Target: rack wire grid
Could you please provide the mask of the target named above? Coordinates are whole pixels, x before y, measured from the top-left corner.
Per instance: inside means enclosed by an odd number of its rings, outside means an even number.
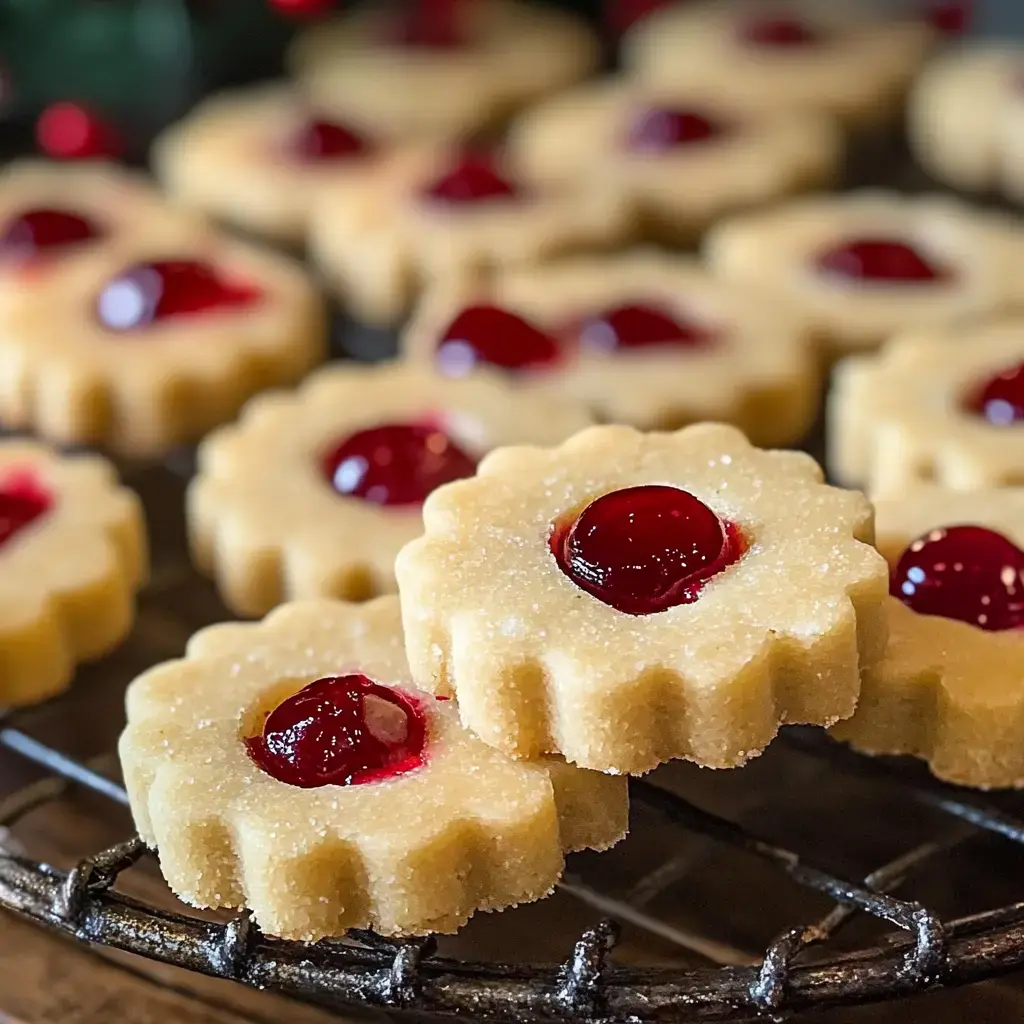
[[[676,764],[631,782],[632,835],[609,854],[575,855],[553,900],[497,915],[479,915],[460,938],[394,942],[362,931],[311,946],[264,936],[248,916],[203,915],[157,895],[149,852],[131,831],[111,743],[122,722],[121,697],[126,680],[151,662],[177,655],[193,629],[228,616],[188,563],[184,539],[183,490],[192,468],[186,456],[160,467],[126,470],[126,480],[142,495],[154,534],[154,571],[127,654],[88,668],[68,695],[0,719],[0,907],[81,941],[278,993],[339,1012],[360,1006],[486,1021],[656,1022],[776,1019],[814,1008],[892,999],[931,988],[964,984],[1024,966],[1024,903],[1016,901],[1014,882],[1024,863],[1024,806],[1014,793],[986,797],[939,784],[913,764],[858,756],[813,729],[787,729],[766,755],[741,771],[715,773]],[[114,831],[99,853],[82,848],[82,814]],[[46,829],[68,812],[78,816],[55,848]],[[519,963],[523,951],[558,949],[552,963]],[[46,849],[58,849],[69,870],[48,865]],[[149,876],[142,898],[130,893],[139,871]]]

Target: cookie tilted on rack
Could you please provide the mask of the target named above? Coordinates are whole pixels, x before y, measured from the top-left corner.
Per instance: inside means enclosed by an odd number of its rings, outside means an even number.
[[[236,242],[205,229],[186,240],[148,241],[143,235],[130,246],[94,255],[43,288],[24,292],[0,308],[0,418],[5,426],[31,430],[61,444],[104,446],[123,456],[153,457],[195,440],[214,426],[231,418],[248,397],[265,387],[295,382],[324,355],[326,330],[322,302],[306,273],[287,258]]]
[[[557,751],[581,766],[616,772],[643,772],[668,759],[684,757],[710,767],[736,767],[762,751],[783,722],[832,723],[853,713],[860,686],[859,671],[882,655],[886,636],[883,606],[888,583],[884,559],[873,549],[872,509],[862,495],[827,487],[818,466],[804,453],[756,450],[735,428],[703,423],[672,433],[644,434],[622,426],[591,427],[555,449],[506,447],[483,459],[476,477],[437,489],[424,506],[425,535],[402,549],[396,565],[410,663],[415,677],[457,694],[463,722],[485,741],[517,757]]]
[[[274,84],[217,94],[200,103],[185,119],[167,129],[156,142],[152,157],[157,175],[175,198],[184,204],[258,234],[296,245],[304,244],[316,190],[327,187],[343,190],[358,204],[360,193],[367,191],[393,146],[377,137],[365,120],[340,119],[310,104],[299,92],[285,85]]]
[[[1024,318],[1009,318],[940,331],[916,332],[894,338],[874,357],[851,357],[837,367],[835,386],[829,402],[829,464],[837,480],[866,485],[885,494],[929,479],[950,488],[972,489],[1020,484],[1024,479]]]
[[[660,93],[612,80],[584,85],[548,101],[521,116],[512,127],[506,146],[510,162],[531,179],[572,187],[594,180],[607,186],[630,206],[644,236],[672,243],[688,243],[720,216],[831,183],[838,175],[842,156],[841,132],[829,118],[813,113],[750,112],[743,104],[731,103],[706,90]]]
[[[413,138],[466,137],[491,126],[516,109],[587,76],[599,63],[599,46],[591,29],[576,17],[549,7],[507,0],[412,0],[402,5],[371,4],[300,34],[293,47],[290,61],[302,87],[317,102],[339,115],[379,126],[388,136]]]
[[[146,532],[141,507],[134,493],[119,485],[109,462],[95,455],[64,456],[33,442],[11,439],[0,442],[0,562],[3,566],[0,590],[0,708],[33,703],[50,697],[68,687],[77,664],[105,655],[127,635],[134,619],[134,596],[147,574]]]
[[[394,589],[393,563],[399,548],[422,531],[421,503],[436,486],[474,473],[479,458],[494,447],[515,442],[556,443],[592,422],[585,410],[568,400],[524,394],[485,372],[471,380],[449,380],[412,365],[345,366],[322,369],[294,393],[269,392],[246,406],[239,421],[211,435],[199,448],[199,471],[188,494],[190,532],[195,563],[214,577],[226,602],[237,614],[260,615],[288,599],[319,597],[361,599]]]
[[[727,421],[741,427],[756,444],[792,444],[806,436],[818,408],[820,385],[813,336],[805,323],[771,299],[714,279],[690,259],[640,251],[621,255],[579,257],[535,267],[509,268],[482,282],[443,280],[427,292],[402,337],[407,359],[433,366],[440,374],[469,376],[482,367],[505,373],[518,390],[555,400],[567,399],[588,407],[599,420],[630,424],[643,429],[671,429],[700,420]]]
[[[644,18],[624,39],[623,57],[626,67],[648,86],[666,90],[699,88],[730,101],[744,104],[752,111],[808,110],[834,114],[853,126],[877,126],[896,117],[909,84],[938,36],[924,19],[886,18],[858,0],[775,0],[699,0],[693,3],[671,5]]]
[[[963,319],[1018,309],[1024,304],[1020,273],[1024,260],[1024,226],[1018,220],[972,208],[956,200],[939,196],[911,197],[883,191],[860,191],[846,194],[795,199],[765,211],[738,215],[722,222],[706,236],[705,253],[711,271],[732,282],[761,287],[805,316],[820,335],[826,357],[874,348],[898,331],[955,323]]]
[[[345,189],[325,189],[318,193],[312,212],[310,247],[312,257],[345,306],[363,321],[391,324],[399,321],[424,285],[439,278],[483,272],[510,265],[529,265],[569,252],[608,248],[622,240],[632,230],[628,207],[622,197],[600,183],[566,188],[532,180],[516,171],[502,155],[442,146],[411,151],[389,163],[387,173],[377,176],[374,190],[357,201]]]
[[[625,780],[577,769],[556,758],[517,763],[485,744],[461,726],[453,704],[414,687],[403,654],[398,598],[387,597],[360,606],[327,601],[286,604],[260,624],[212,626],[192,637],[185,658],[152,668],[132,684],[127,695],[128,724],[120,743],[121,762],[136,824],[144,841],[158,849],[163,875],[180,898],[196,906],[250,908],[261,928],[275,935],[310,941],[364,927],[389,936],[455,931],[477,910],[497,910],[547,896],[562,873],[564,853],[583,848],[604,849],[621,839],[628,825]]]
[[[935,775],[950,782],[983,788],[1024,786],[1024,560],[1024,490],[1017,488],[953,493],[933,485],[919,485],[898,496],[877,499],[878,543],[891,563],[890,634],[886,655],[864,673],[860,702],[854,717],[834,727],[833,734],[863,751],[876,754],[910,754],[926,760]]]

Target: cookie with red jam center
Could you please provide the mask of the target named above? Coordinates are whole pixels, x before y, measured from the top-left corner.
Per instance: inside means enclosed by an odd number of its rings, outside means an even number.
[[[1024,490],[1018,487],[959,492],[924,483],[876,500],[879,547],[890,562],[889,641],[885,656],[865,672],[860,703],[854,716],[833,729],[836,736],[869,753],[914,755],[925,760],[935,775],[950,782],[984,788],[1024,786],[1024,521]]]
[[[783,721],[828,724],[852,714],[860,687],[859,669],[878,660],[886,641],[882,608],[888,586],[885,562],[872,547],[871,508],[861,495],[825,486],[816,463],[800,453],[756,450],[736,429],[703,423],[672,433],[644,433],[618,426],[589,428],[557,448],[503,448],[484,458],[474,478],[439,487],[424,504],[425,534],[402,549],[396,565],[410,663],[416,676],[457,697],[463,722],[486,742],[520,758],[555,750],[577,765],[613,772],[644,772],[671,758],[687,758],[711,767],[735,766],[764,750]]]
[[[180,898],[194,906],[248,908],[265,933],[311,942],[362,927],[393,936],[455,931],[477,910],[496,910],[547,896],[562,873],[565,852],[610,847],[626,833],[627,803],[625,780],[575,768],[557,757],[519,762],[484,744],[461,725],[455,703],[413,685],[403,652],[398,599],[388,597],[360,605],[321,601],[287,604],[259,624],[228,624],[205,629],[190,640],[185,658],[150,669],[130,686],[127,696],[127,726],[119,745],[125,780],[139,835],[158,851],[163,875]]]
[[[421,506],[438,486],[474,475],[479,459],[493,447],[516,442],[556,443],[592,422],[587,412],[570,400],[524,394],[492,373],[481,372],[468,379],[449,379],[417,366],[397,364],[386,366],[330,366],[313,375],[298,391],[255,397],[238,420],[204,440],[198,452],[199,471],[188,493],[188,517],[194,562],[213,577],[226,603],[238,614],[260,616],[284,600],[332,596],[356,601],[394,589],[393,563],[399,549],[422,531]]]
[[[0,708],[30,704],[54,696],[70,685],[76,666],[107,654],[129,633],[134,619],[135,595],[147,573],[146,534],[141,506],[134,494],[119,485],[113,467],[97,455],[62,456],[36,443],[9,439],[0,444],[0,560],[4,597],[0,619],[0,653],[5,667],[0,682]]]

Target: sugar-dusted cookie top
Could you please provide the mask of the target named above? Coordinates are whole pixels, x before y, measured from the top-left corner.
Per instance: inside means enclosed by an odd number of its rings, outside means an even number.
[[[448,379],[411,364],[371,366],[334,365],[315,373],[297,392],[270,392],[251,401],[237,422],[214,433],[199,447],[199,471],[188,492],[189,525],[194,559],[215,578],[227,604],[239,614],[260,615],[287,599],[318,597],[360,599],[394,589],[393,561],[399,549],[422,531],[421,505],[435,486],[473,474],[479,459],[496,446],[517,442],[556,443],[592,422],[586,411],[570,399],[526,394],[487,372],[468,380]]]
[[[520,757],[556,750],[577,764],[607,771],[642,772],[669,758],[685,757],[711,767],[736,766],[763,750],[783,721],[831,723],[852,713],[860,686],[859,669],[877,659],[885,645],[886,563],[872,547],[872,512],[862,495],[825,486],[818,466],[803,453],[757,450],[734,428],[704,423],[673,433],[644,434],[624,426],[589,428],[557,448],[505,447],[485,458],[475,477],[439,488],[424,505],[425,535],[403,548],[396,565],[409,656],[414,675],[457,693],[464,723],[485,741]]]
[[[121,761],[136,823],[143,840],[158,849],[162,872],[180,898],[200,907],[248,907],[263,931],[307,942],[365,927],[389,936],[456,931],[476,910],[498,910],[547,895],[561,874],[565,851],[612,846],[626,830],[627,798],[624,780],[573,768],[553,757],[530,763],[513,761],[476,738],[461,725],[454,705],[412,685],[404,655],[397,598],[391,597],[361,605],[324,601],[285,605],[260,624],[213,626],[193,636],[184,659],[159,665],[138,678],[127,691],[128,724],[120,743]]]

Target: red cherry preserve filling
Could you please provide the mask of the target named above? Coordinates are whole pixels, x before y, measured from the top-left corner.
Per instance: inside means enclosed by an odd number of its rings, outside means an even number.
[[[432,491],[443,484],[473,475],[477,463],[441,430],[428,424],[390,424],[356,432],[335,445],[322,461],[323,475],[339,494],[384,506],[408,506],[421,504]]]
[[[403,8],[396,17],[387,24],[383,40],[389,44],[408,48],[449,49],[461,48],[469,42],[464,16],[465,0],[404,0]]]
[[[964,403],[965,409],[985,418],[993,426],[1011,426],[1024,421],[1024,361],[1007,368],[976,387],[967,396]]]
[[[561,570],[581,589],[623,613],[643,616],[697,601],[706,582],[742,557],[746,545],[737,526],[720,519],[708,506],[687,491],[664,485],[644,485],[611,492],[595,500],[579,514],[554,523],[549,546]]]
[[[81,244],[101,237],[103,232],[87,218],[65,210],[42,208],[34,208],[23,212],[8,221],[0,235],[0,260],[22,263],[54,251]]]
[[[0,545],[4,544],[30,524],[50,511],[54,503],[54,497],[30,468],[9,472],[0,482]]]
[[[106,285],[97,299],[97,314],[100,321],[111,331],[130,331],[169,318],[248,306],[257,300],[260,294],[257,288],[225,280],[208,264],[195,261],[179,260],[134,265]]]
[[[314,119],[306,122],[286,140],[285,151],[294,160],[305,163],[316,163],[340,160],[366,155],[371,148],[365,138],[342,125],[327,121]]]
[[[952,276],[949,270],[930,260],[912,245],[899,240],[871,237],[865,237],[848,241],[826,250],[818,255],[816,265],[819,272],[834,277],[868,283],[923,284],[940,282]]]
[[[525,320],[499,307],[481,305],[467,308],[460,313],[444,333],[436,349],[437,367],[447,376],[464,376],[480,365],[487,365],[509,371],[535,370],[551,366],[560,360],[561,352],[557,341]]]
[[[716,138],[723,134],[724,129],[710,118],[697,111],[655,108],[643,111],[633,120],[628,129],[625,141],[626,148],[633,153],[656,155],[687,146],[703,143]]]
[[[371,681],[361,673],[317,679],[267,714],[262,733],[245,741],[250,757],[265,772],[281,782],[304,789],[332,785],[345,786],[379,781],[409,772],[425,763],[426,721],[419,703],[403,692]]]
[[[673,347],[691,349],[714,344],[714,334],[705,326],[675,317],[653,306],[632,304],[611,308],[583,322],[578,334],[581,346],[591,350],[611,352],[632,349]]]
[[[973,525],[956,525],[933,531],[915,541],[905,550],[891,574],[890,593],[918,613],[956,619],[994,632],[1024,627],[1024,553],[1010,540],[996,531]]]
[[[503,199],[515,199],[519,197],[519,190],[500,174],[492,159],[483,155],[467,155],[453,168],[424,189],[423,195],[427,200],[452,206],[459,206]]]
[[[739,24],[738,33],[740,40],[752,46],[771,48],[795,48],[815,45],[822,41],[821,34],[814,28],[798,18],[791,17],[762,15],[752,17]]]

